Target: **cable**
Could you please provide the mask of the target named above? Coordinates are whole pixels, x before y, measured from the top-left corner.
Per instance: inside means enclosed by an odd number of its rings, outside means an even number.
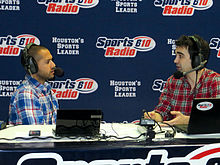
[[[110,138],[123,139],[129,138],[132,139],[137,139],[141,137],[141,136],[145,136],[145,133],[141,133],[143,134],[138,135],[140,136],[134,137],[129,136],[119,137],[111,135],[109,136],[105,136],[105,138]]]
[[[23,140],[29,140],[36,139],[43,140],[50,139],[59,140],[65,138],[72,139],[70,140],[75,140],[81,138],[87,139],[88,140],[95,139],[95,135],[94,137],[90,136],[85,136],[87,137],[81,136],[64,136],[62,137],[58,136],[60,137],[55,136],[57,137],[51,136],[43,137],[37,136],[34,136],[30,137],[16,137],[11,139],[7,138],[0,138],[0,140],[4,140],[11,141],[20,139]]]
[[[43,140],[50,139],[59,140],[65,138],[72,139],[70,140],[75,140],[81,138],[88,140],[95,139],[96,139],[96,138],[100,140],[103,139],[113,138],[120,139],[125,139],[129,138],[132,139],[136,139],[140,138],[140,137],[145,135],[145,133],[144,133],[140,134],[140,135],[136,137],[126,136],[122,137],[112,136],[114,135],[107,136],[104,134],[101,136],[93,136],[95,137],[89,136],[83,137],[79,136],[81,137],[73,136],[72,137],[70,136],[59,137],[49,136],[45,137],[35,136],[29,138],[25,137],[16,137],[11,139],[7,138],[0,138],[0,140],[4,140],[11,141],[20,139],[23,140],[29,140],[36,139]]]
[[[149,118],[154,121],[157,125],[158,126],[159,126],[161,132],[163,132],[161,127],[157,121],[151,118],[151,117],[148,112],[145,111],[147,110],[144,110]]]
[[[176,129],[171,125],[167,123],[162,123],[168,125],[173,131],[173,133],[169,135],[170,132],[168,130],[165,134],[165,136],[170,137],[174,137],[176,134]],[[167,132],[167,136],[166,134]],[[168,134],[168,132],[169,132],[169,133]]]
[[[113,127],[113,123],[111,123],[111,127],[114,132],[118,137],[120,135],[115,131]]]
[[[115,123],[111,123],[111,127],[114,132],[117,136],[112,135],[108,136],[107,136],[104,134],[103,133],[104,139],[110,138],[123,139],[129,138],[132,139],[137,139],[146,134],[144,133],[141,134],[137,137],[126,136],[122,137],[118,137],[119,135],[115,130],[113,127],[113,124]]]
[[[166,137],[174,137],[176,135],[176,131],[174,127],[167,123],[162,123],[168,125],[171,129],[172,127],[173,133],[168,132],[170,131],[165,131],[167,132],[163,131],[159,123],[155,120],[154,120],[157,125],[158,127],[159,125],[160,131],[158,132],[154,132],[157,134],[164,133],[165,132],[165,138]],[[145,112],[146,112],[147,116],[149,117],[149,119],[153,120],[149,114],[148,112],[145,111],[147,110],[142,110]]]

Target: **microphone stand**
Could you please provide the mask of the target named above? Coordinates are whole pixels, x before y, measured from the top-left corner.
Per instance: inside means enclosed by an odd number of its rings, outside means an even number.
[[[196,70],[196,74],[195,85],[193,91],[193,100],[196,96],[196,89],[198,77],[198,70]]]

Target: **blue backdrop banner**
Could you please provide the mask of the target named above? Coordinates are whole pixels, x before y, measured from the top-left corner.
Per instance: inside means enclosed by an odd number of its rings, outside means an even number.
[[[64,77],[55,80],[50,82],[59,101],[61,109],[101,109],[104,114],[104,120],[110,122],[132,121],[141,118],[143,108],[150,112],[157,103],[167,78],[174,73],[176,69],[173,61],[175,57],[175,40],[183,34],[188,35],[198,34],[208,41],[211,49],[211,54],[207,67],[220,73],[219,56],[220,58],[219,13],[220,1],[208,0],[0,0],[0,18],[1,22],[0,43],[0,104],[1,110],[0,120],[7,120],[8,116],[8,108],[10,97],[20,83],[24,78],[25,72],[20,63],[20,53],[27,43],[32,42],[46,46],[51,52],[54,58],[56,65],[64,69],[65,73]]]

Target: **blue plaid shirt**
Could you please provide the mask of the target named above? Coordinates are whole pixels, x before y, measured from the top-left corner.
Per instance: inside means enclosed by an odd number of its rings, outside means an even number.
[[[46,81],[44,85],[43,85],[33,78],[29,76],[26,76],[24,81],[17,87],[17,89],[11,98],[11,99],[9,107],[9,124],[17,125],[21,124],[25,125],[29,125],[34,124],[32,125],[49,124],[55,124],[56,120],[57,110],[59,106],[56,98],[52,93],[51,86]]]

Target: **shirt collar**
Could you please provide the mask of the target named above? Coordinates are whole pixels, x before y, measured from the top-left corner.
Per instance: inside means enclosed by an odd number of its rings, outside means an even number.
[[[43,84],[40,83],[35,79],[29,75],[26,75],[25,78],[27,80],[32,87],[33,85],[33,87],[41,92],[44,92],[42,93],[46,94],[50,93],[51,89],[51,87],[49,83],[47,82],[46,82]]]
[[[206,76],[207,72],[207,68],[204,68],[204,69],[199,79],[199,80],[196,85],[196,88],[199,88],[201,86],[201,82],[204,80],[204,76]],[[184,83],[185,87],[186,87],[190,86],[188,81],[186,77],[186,76],[180,78]]]

